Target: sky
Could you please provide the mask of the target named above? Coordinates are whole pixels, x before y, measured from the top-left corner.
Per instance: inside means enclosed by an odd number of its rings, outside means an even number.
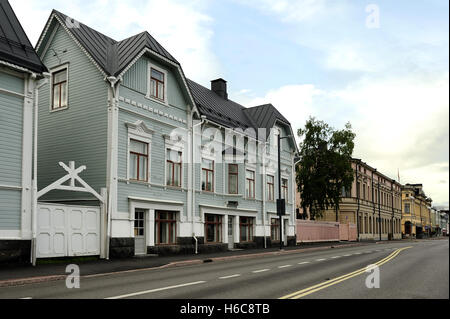
[[[56,9],[116,40],[121,40],[146,30],[151,34],[180,62],[187,77],[207,87],[211,80],[221,77],[228,81],[229,98],[247,107],[271,102],[290,121],[295,133],[312,115],[338,129],[344,128],[345,123],[350,122],[356,135],[354,155],[386,175],[403,183],[422,183],[426,194],[433,199],[433,206],[449,206],[449,4],[447,0],[369,0],[183,0],[75,0],[63,2],[54,0],[9,0],[32,43],[36,44],[52,9]]]

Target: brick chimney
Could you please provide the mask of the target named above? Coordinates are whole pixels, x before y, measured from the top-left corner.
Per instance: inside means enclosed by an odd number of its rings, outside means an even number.
[[[227,88],[227,83],[224,79],[220,78],[212,81],[211,82],[211,90],[221,97],[225,99],[228,99]]]

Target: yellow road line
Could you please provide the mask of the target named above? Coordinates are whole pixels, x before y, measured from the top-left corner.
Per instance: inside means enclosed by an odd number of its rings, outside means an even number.
[[[351,273],[321,283],[308,288],[306,288],[279,298],[281,299],[297,299],[313,293],[339,283],[341,282],[362,274],[366,272],[366,267],[357,270]],[[384,258],[373,265],[380,266],[388,262],[393,259],[402,251],[409,248],[413,248],[410,246],[398,249],[393,252],[388,256]]]

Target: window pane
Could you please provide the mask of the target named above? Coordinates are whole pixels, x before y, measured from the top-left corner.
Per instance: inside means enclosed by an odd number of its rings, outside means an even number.
[[[130,179],[137,179],[137,155],[133,154],[130,154],[129,167],[129,175]]]
[[[237,184],[238,180],[237,175],[230,175],[229,178],[229,193],[232,194],[236,194],[238,193],[238,189]]]
[[[139,161],[140,159],[139,168],[139,180],[146,181],[147,179],[147,158],[142,156],[140,156]]]
[[[156,96],[156,81],[152,79],[151,82],[151,96]]]
[[[67,106],[67,82],[62,84],[61,85],[61,107],[63,107]]]
[[[173,177],[173,163],[168,162],[167,165],[167,185],[172,185]]]
[[[237,174],[238,172],[238,166],[236,165],[230,164],[229,167],[229,173],[233,174]]]
[[[149,144],[134,140],[130,140],[130,151],[138,153],[147,155],[148,147],[148,145]]]
[[[151,69],[151,77],[156,79],[162,82],[164,82],[164,74],[154,69]]]
[[[164,85],[162,83],[158,83],[158,93],[157,98],[161,99],[162,101],[164,98]]]
[[[181,179],[180,181],[181,175],[181,164],[175,164],[174,169],[174,186],[181,186]]]
[[[206,177],[207,175],[205,170],[202,170],[202,190],[206,190]]]
[[[67,69],[54,74],[54,83],[59,83],[67,80],[67,70]]]
[[[60,106],[60,87],[61,86],[58,85],[54,86],[53,101],[53,108],[59,108]]]

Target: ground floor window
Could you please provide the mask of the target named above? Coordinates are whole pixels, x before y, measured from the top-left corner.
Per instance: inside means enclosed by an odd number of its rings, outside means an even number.
[[[272,218],[271,221],[271,240],[274,241],[279,241],[280,239],[280,226],[279,219],[277,218]]]
[[[172,244],[176,244],[176,212],[169,212],[157,211],[155,214],[155,242],[157,245]]]
[[[243,242],[248,242],[253,241],[253,218],[247,217],[240,217],[240,241]]]
[[[211,243],[217,243],[222,242],[222,216],[218,215],[205,214],[205,236],[206,242]]]

